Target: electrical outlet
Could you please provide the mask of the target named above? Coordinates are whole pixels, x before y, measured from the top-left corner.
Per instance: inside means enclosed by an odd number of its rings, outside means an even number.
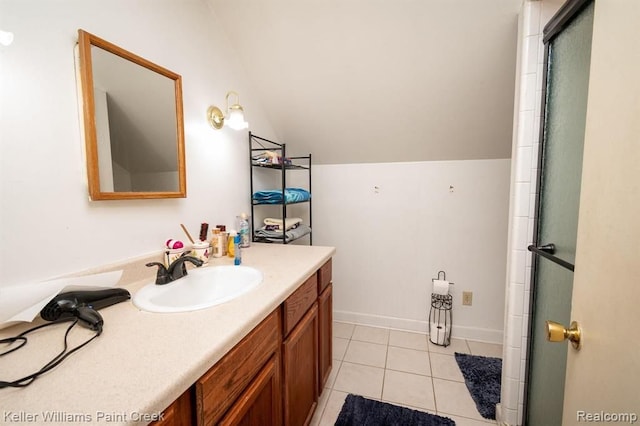
[[[470,291],[463,291],[462,298],[462,305],[472,306],[473,293]]]

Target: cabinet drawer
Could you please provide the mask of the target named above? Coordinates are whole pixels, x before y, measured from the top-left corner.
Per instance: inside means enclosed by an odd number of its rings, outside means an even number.
[[[330,258],[318,271],[318,294],[322,293],[327,286],[332,282],[332,259]]]
[[[271,314],[195,383],[196,393],[197,421],[200,425],[216,423],[237,398],[275,352],[279,350],[281,339],[279,309]]]
[[[317,282],[317,274],[313,274],[283,303],[283,314],[284,336],[288,335],[290,332],[313,304],[316,300],[318,295]]]

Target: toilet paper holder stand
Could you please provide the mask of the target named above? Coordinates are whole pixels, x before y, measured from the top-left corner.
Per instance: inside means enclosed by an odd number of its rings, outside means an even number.
[[[446,347],[450,344],[452,324],[452,298],[451,294],[439,294],[431,293],[431,305],[429,313],[429,338],[431,342],[437,345]],[[445,271],[438,271],[437,278],[433,278],[432,281],[441,280],[446,281],[446,275]],[[449,282],[451,285],[455,283]]]

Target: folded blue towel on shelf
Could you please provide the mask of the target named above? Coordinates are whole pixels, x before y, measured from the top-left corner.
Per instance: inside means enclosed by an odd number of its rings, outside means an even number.
[[[283,190],[263,190],[254,192],[253,196],[253,200],[262,204],[283,204]],[[285,188],[284,195],[285,203],[293,203],[307,201],[311,198],[309,191],[301,188]]]

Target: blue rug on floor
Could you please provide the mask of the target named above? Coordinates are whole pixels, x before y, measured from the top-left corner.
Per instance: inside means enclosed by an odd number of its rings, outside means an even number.
[[[498,358],[479,356],[460,353],[455,352],[455,357],[459,367],[464,377],[466,385],[474,401],[479,412],[484,418],[495,420],[495,413],[496,405],[500,400],[502,360]]]
[[[347,397],[335,424],[337,426],[455,426],[455,422],[451,419],[386,403],[373,400],[359,396],[349,394]]]

